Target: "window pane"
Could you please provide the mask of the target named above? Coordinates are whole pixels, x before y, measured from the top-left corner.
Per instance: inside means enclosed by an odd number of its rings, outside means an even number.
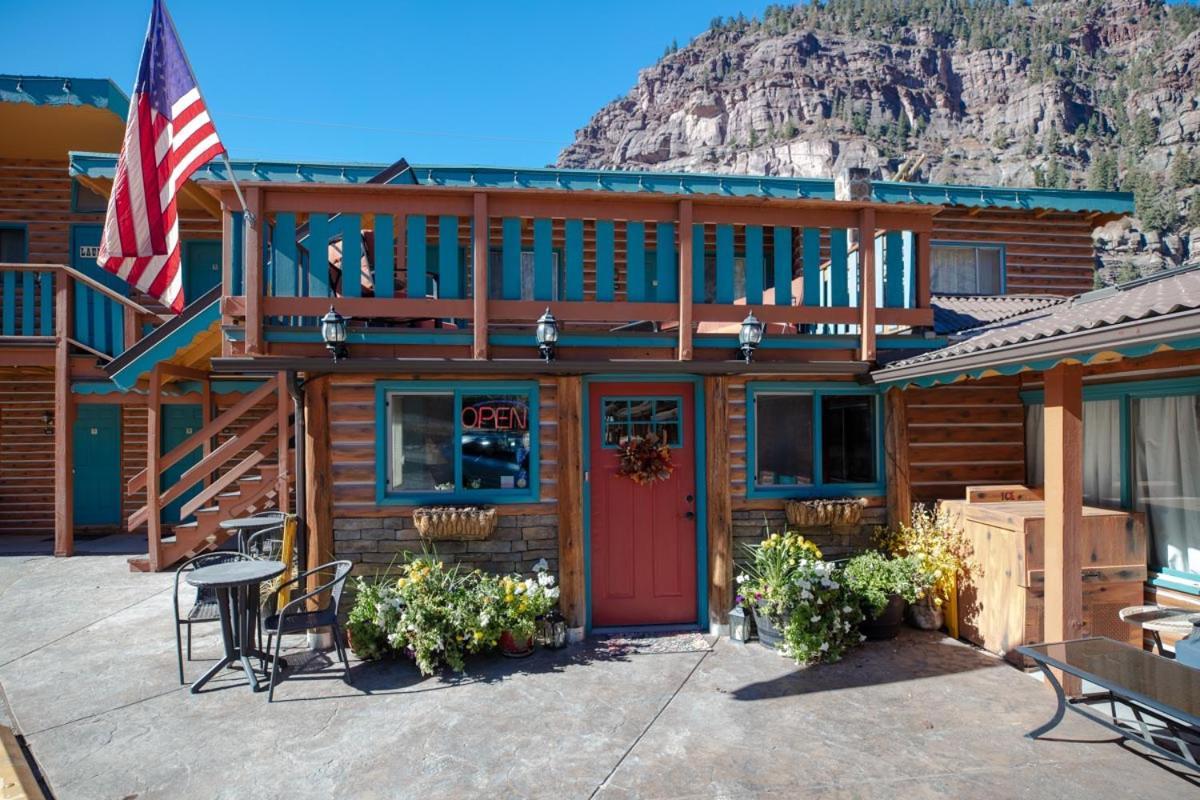
[[[391,488],[402,491],[452,491],[454,487],[454,462],[453,421],[454,399],[452,395],[398,395],[391,396]]]
[[[757,485],[808,485],[812,483],[813,471],[812,453],[813,399],[811,395],[796,394],[776,395],[757,394],[755,398],[755,449],[756,459],[754,479]]]
[[[93,191],[79,182],[75,182],[75,193],[76,211],[87,213],[104,213],[107,209],[107,198]]]
[[[1136,508],[1145,512],[1150,539],[1149,563],[1153,567],[1200,575],[1200,395],[1138,399],[1134,401],[1136,482],[1134,487]]]
[[[1083,403],[1083,470],[1083,496],[1085,504],[1110,507],[1121,507],[1121,486],[1120,399],[1097,401],[1087,401]]]
[[[978,267],[978,282],[976,290],[979,294],[1001,294],[1001,256],[999,248],[989,247],[977,249]]]
[[[0,228],[0,262],[13,263],[21,263],[26,260],[25,229],[7,228]]]
[[[874,406],[875,398],[867,396],[824,396],[821,401],[822,417],[823,483],[873,483],[876,478],[875,453],[875,421]]]
[[[526,489],[529,484],[530,419],[528,398],[524,395],[495,395],[463,394],[462,398],[461,429],[462,461],[462,479],[464,489]]]

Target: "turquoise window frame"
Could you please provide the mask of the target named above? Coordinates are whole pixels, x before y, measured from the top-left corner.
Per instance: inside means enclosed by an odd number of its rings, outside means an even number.
[[[1000,274],[999,279],[1000,285],[999,294],[1007,294],[1007,261],[1006,244],[997,242],[963,241],[951,240],[935,240],[930,243],[931,252],[930,275],[930,283],[932,287],[933,273],[932,251],[940,247],[947,247],[969,248],[977,250],[985,249],[998,250],[1000,257]],[[985,297],[990,295],[979,293],[974,293],[966,296]]]
[[[539,502],[540,496],[539,384],[535,381],[509,381],[487,382],[459,381],[386,380],[376,382],[376,504],[383,506],[409,506],[430,503],[484,503],[496,505]],[[527,395],[530,409],[529,485],[523,489],[469,489],[462,486],[462,440],[461,415],[463,394],[522,394]],[[427,491],[397,491],[389,489],[388,480],[391,442],[388,399],[391,394],[448,394],[454,398],[453,434],[455,490],[449,492]]]
[[[1137,399],[1200,394],[1200,376],[1190,377],[1085,385],[1082,390],[1082,401],[1120,400],[1119,432],[1121,452],[1120,470],[1122,509],[1130,510],[1134,509],[1133,480],[1132,402]],[[1200,574],[1184,572],[1160,567],[1151,576],[1149,584],[1200,595]],[[1044,390],[1027,390],[1020,393],[1023,405],[1044,404]]]
[[[752,381],[746,384],[746,424],[747,428],[745,497],[750,498],[816,498],[843,497],[848,495],[881,496],[887,492],[884,471],[884,412],[881,392],[877,388],[825,383]],[[813,483],[808,486],[784,484],[780,485],[758,485],[756,481],[757,473],[756,431],[757,397],[761,395],[795,394],[813,396]],[[822,401],[827,396],[869,396],[874,398],[875,481],[863,483],[824,483],[822,453],[823,436]]]
[[[668,401],[679,401],[679,396],[633,396],[618,393],[611,395],[604,395],[601,399],[601,414],[605,404],[611,401],[648,400],[655,402]],[[686,426],[680,418],[673,423],[667,423],[674,426],[678,432],[679,438],[678,442],[671,444],[671,447],[684,447],[687,440]],[[611,445],[603,442],[600,449],[609,450],[618,449],[618,445]],[[633,423],[629,420],[626,424],[626,434],[630,436]],[[656,432],[659,428],[659,423],[652,423]],[[602,426],[608,424],[602,420],[598,423]],[[681,418],[683,409],[681,405],[679,410]]]

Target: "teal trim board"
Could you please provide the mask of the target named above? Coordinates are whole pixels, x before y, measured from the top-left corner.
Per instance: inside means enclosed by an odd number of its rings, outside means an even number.
[[[709,620],[708,587],[707,476],[706,408],[704,403],[703,377],[690,375],[680,376],[627,375],[597,376],[585,375],[582,382],[582,461],[583,541],[585,598],[585,630],[590,633],[592,628],[591,533],[591,492],[588,477],[591,461],[591,433],[594,415],[589,400],[591,386],[595,384],[666,383],[680,383],[690,385],[693,391],[694,422],[693,426],[695,467],[696,525],[696,556],[697,626],[707,628]],[[560,498],[559,502],[570,502],[569,498]]]
[[[6,74],[0,76],[0,103],[21,103],[39,106],[87,106],[110,111],[119,119],[123,121],[127,118],[129,110],[129,99],[111,79],[103,79],[51,76],[33,76]]]
[[[876,388],[836,382],[803,382],[799,381],[761,382],[751,381],[746,384],[746,473],[746,497],[814,498],[851,496],[880,496],[886,493],[884,473],[884,417],[882,395]],[[756,403],[758,395],[784,395],[789,394],[812,396],[812,429],[813,477],[811,485],[789,484],[759,485],[757,481],[756,424]],[[873,436],[875,480],[863,483],[825,483],[823,473],[823,399],[830,396],[868,396],[873,398],[874,424]]]
[[[376,434],[375,439],[375,489],[376,503],[381,506],[409,506],[430,503],[476,503],[505,504],[538,502],[540,497],[539,387],[537,381],[402,381],[380,380],[375,383]],[[526,487],[510,489],[472,489],[464,487],[462,476],[462,405],[463,395],[502,394],[525,396],[528,406],[529,449]],[[454,404],[452,440],[450,446],[454,463],[454,490],[397,491],[389,489],[390,447],[392,440],[389,428],[389,396],[396,394],[418,394],[452,396]]]

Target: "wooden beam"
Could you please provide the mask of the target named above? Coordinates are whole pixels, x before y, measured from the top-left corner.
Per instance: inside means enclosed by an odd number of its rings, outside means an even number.
[[[919,309],[929,309],[931,304],[931,232],[915,233],[916,245],[916,304]],[[932,325],[932,319],[929,324]]]
[[[560,609],[571,628],[583,628],[586,617],[585,598],[583,494],[586,489],[583,480],[582,447],[582,379],[578,376],[564,376],[557,379],[558,414],[558,504]]]
[[[234,241],[234,230],[232,212],[230,207],[222,203],[221,208],[222,254],[222,297],[230,297],[236,294],[233,283],[235,253],[233,249]],[[233,318],[225,310],[222,303],[222,318],[221,322],[223,326],[233,325]],[[229,355],[229,342],[223,337],[222,355]]]
[[[907,431],[907,394],[898,388],[890,388],[885,395],[885,461],[887,504],[887,522],[890,527],[911,523],[911,490],[909,470],[909,453]]]
[[[166,565],[161,563],[163,554],[162,542],[160,498],[161,468],[160,464],[161,404],[161,364],[157,364],[151,369],[147,413],[146,519],[148,544],[148,557],[151,571],[157,572]]]
[[[1045,498],[1044,560],[1045,576],[1044,638],[1051,642],[1075,639],[1085,635],[1083,615],[1082,550],[1082,457],[1083,453],[1082,424],[1082,370],[1078,364],[1061,363],[1045,372],[1044,436]],[[1058,675],[1067,693],[1078,693],[1080,686],[1078,680],[1068,676]]]
[[[286,514],[290,512],[289,483],[292,466],[289,455],[290,417],[292,401],[288,390],[287,373],[281,371],[276,375],[277,397],[277,455],[279,468],[277,481],[279,510]]]
[[[860,361],[873,362],[876,356],[876,298],[875,249],[874,245],[876,221],[874,208],[865,208],[859,212],[859,241],[861,246],[859,255],[860,299]]]
[[[474,194],[473,256],[472,290],[473,296],[473,317],[472,321],[473,337],[472,355],[475,360],[486,360],[488,356],[488,313],[489,291],[488,283],[489,237],[487,195],[481,192]]]
[[[181,188],[181,193],[183,197],[195,203],[215,219],[221,218],[221,205],[218,199],[208,192],[198,187],[193,183],[188,181]]]
[[[733,603],[733,546],[728,394],[730,381],[728,376],[709,376],[704,379],[704,395],[707,401],[706,416],[706,438],[707,454],[697,453],[697,458],[706,458],[706,482],[708,559],[709,627],[728,625],[728,613]]]
[[[245,347],[248,354],[261,355],[266,353],[262,332],[263,322],[262,306],[264,287],[264,266],[262,258],[262,236],[265,229],[261,206],[261,191],[257,188],[248,188],[246,198],[249,213],[243,228],[244,233],[245,253],[243,260],[243,278],[245,297],[245,326],[246,334]],[[252,215],[254,224],[249,221]]]
[[[330,378],[326,375],[306,381],[304,394],[305,434],[306,505],[304,511],[306,527],[308,562],[306,568],[310,569],[334,559],[332,503],[333,489],[329,409]]]
[[[678,289],[679,293],[679,339],[676,358],[681,361],[691,360],[693,356],[692,338],[693,334],[692,306],[693,300],[693,215],[692,200],[681,200],[678,207],[679,271]]]
[[[54,502],[55,536],[54,551],[56,556],[71,556],[74,550],[73,507],[73,434],[75,411],[71,390],[70,353],[69,341],[73,332],[73,281],[62,271],[55,276],[56,303],[55,312],[56,338],[54,367],[55,383],[55,418],[54,435],[55,457],[55,493]]]

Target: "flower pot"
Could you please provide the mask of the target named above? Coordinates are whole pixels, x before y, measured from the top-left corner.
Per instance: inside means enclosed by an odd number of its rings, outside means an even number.
[[[941,629],[945,621],[943,609],[926,600],[922,600],[909,606],[909,618],[912,624],[918,629],[932,631]]]
[[[782,641],[782,631],[774,626],[766,614],[761,613],[755,608],[754,613],[755,624],[758,634],[759,643],[770,649],[777,650],[780,648]]]
[[[524,640],[519,642],[513,635],[511,631],[506,630],[502,632],[499,643],[502,652],[504,656],[512,658],[522,658],[531,655],[533,651],[533,637],[531,636]]]
[[[878,641],[893,639],[898,635],[903,620],[905,601],[900,595],[892,595],[884,609],[877,615],[868,614],[866,619],[860,626],[860,631],[870,640]]]

